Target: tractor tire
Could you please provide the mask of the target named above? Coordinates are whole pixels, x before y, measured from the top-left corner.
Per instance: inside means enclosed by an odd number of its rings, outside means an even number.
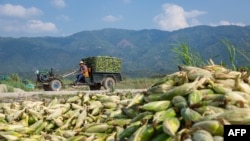
[[[100,90],[101,89],[101,85],[100,84],[96,84],[94,85],[90,85],[89,88],[91,90]]]
[[[108,78],[105,78],[103,82],[103,86],[106,90],[110,90],[115,88],[115,86],[116,82],[115,82],[114,78],[110,77],[106,77]]]
[[[59,91],[62,87],[62,82],[58,79],[55,79],[51,80],[49,84],[51,91]]]

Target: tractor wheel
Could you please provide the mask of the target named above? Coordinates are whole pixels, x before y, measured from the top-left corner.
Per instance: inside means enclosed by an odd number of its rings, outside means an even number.
[[[89,88],[91,90],[100,90],[101,89],[101,85],[100,84],[96,84],[94,85],[90,85]]]
[[[105,78],[103,82],[103,86],[106,90],[109,89],[114,89],[115,88],[115,84],[116,84],[114,79],[112,77],[109,77]]]
[[[54,79],[50,81],[49,85],[51,90],[54,91],[59,91],[62,87],[62,82],[61,81],[57,79]]]

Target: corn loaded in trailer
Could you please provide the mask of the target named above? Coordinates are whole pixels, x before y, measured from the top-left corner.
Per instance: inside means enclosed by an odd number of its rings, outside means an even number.
[[[85,62],[88,68],[89,76],[84,78],[79,81],[81,82],[77,84],[78,86],[83,85],[88,85],[90,90],[100,90],[102,86],[105,89],[114,89],[117,83],[121,81],[122,81],[121,68],[121,59],[115,57],[107,56],[97,56],[93,57],[89,57],[81,59],[81,60]],[[58,76],[54,74],[53,69],[49,70],[51,71],[41,71],[37,70],[36,75],[37,73],[37,83],[42,84],[45,91],[57,91],[61,89],[62,89],[63,85],[62,79],[71,75],[75,75],[76,71],[71,72],[62,76]]]

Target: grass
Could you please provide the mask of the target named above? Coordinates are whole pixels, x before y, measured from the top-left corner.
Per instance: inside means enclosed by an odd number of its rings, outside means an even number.
[[[131,79],[124,79],[126,80],[119,82],[121,83],[117,83],[116,88],[119,89],[146,89],[153,85],[154,83],[158,82],[160,78],[139,78],[133,79],[129,78]]]

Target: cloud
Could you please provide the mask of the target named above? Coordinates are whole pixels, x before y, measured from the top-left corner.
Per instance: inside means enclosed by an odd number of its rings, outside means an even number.
[[[213,23],[209,25],[213,26],[226,25],[231,25],[242,26],[246,26],[246,24],[240,22],[236,23],[224,20],[220,21],[219,23],[215,24]]]
[[[56,25],[50,22],[43,22],[39,20],[30,20],[26,23],[25,28],[28,29],[29,32],[36,32],[34,33],[43,32],[56,32],[57,30],[56,26],[54,26]]]
[[[40,20],[33,20],[38,18],[36,17],[44,13],[43,12],[37,8],[34,7],[26,8],[20,5],[4,4],[6,5],[0,5],[0,29],[1,35],[5,36],[5,35],[14,37],[19,36],[25,36],[29,34],[32,35],[39,35],[42,33],[46,34],[47,33],[56,33],[58,30],[55,24],[50,22],[44,22]]]
[[[29,8],[24,8],[23,6],[19,5],[6,4],[4,5],[0,5],[0,16],[11,17],[25,18],[33,16],[41,15],[42,13],[42,11],[37,8],[33,7]]]
[[[51,2],[54,7],[59,8],[65,8],[66,6],[65,2],[63,1],[65,0],[52,0]]]
[[[12,33],[34,33],[51,32],[56,32],[58,31],[56,25],[50,22],[43,22],[39,20],[28,20],[26,23],[18,21],[0,21],[1,22],[0,27],[1,25],[0,31]]]
[[[173,4],[165,3],[167,4],[162,5],[163,12],[160,14],[154,17],[153,20],[155,22],[159,25],[161,29],[171,31],[192,26],[198,25],[200,24],[197,18],[197,17],[206,13],[207,12],[197,10],[193,10],[189,12],[186,11],[180,6]]]
[[[111,15],[106,15],[108,16],[104,16],[102,19],[103,21],[108,22],[114,22],[118,21],[122,19],[122,16],[116,16],[118,17]]]

